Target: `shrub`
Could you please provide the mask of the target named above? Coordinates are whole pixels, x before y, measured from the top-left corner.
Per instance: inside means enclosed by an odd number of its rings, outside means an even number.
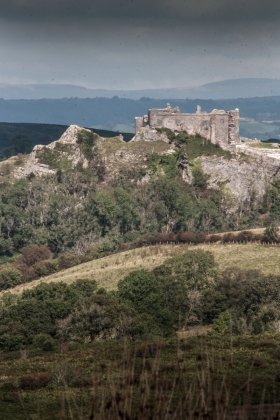
[[[246,243],[252,241],[253,236],[252,232],[248,231],[241,231],[237,236],[237,241],[240,242],[244,242]]]
[[[0,270],[0,290],[3,290],[14,287],[22,282],[22,275],[19,270],[11,266],[3,266],[5,267]]]
[[[56,343],[54,339],[48,334],[41,333],[36,335],[35,335],[33,339],[33,346],[40,349],[44,351],[49,351],[54,350]]]
[[[232,326],[232,317],[229,311],[226,311],[222,313],[215,319],[214,320],[212,327],[213,331],[219,334],[228,334],[231,332]]]
[[[19,350],[24,340],[23,336],[18,334],[8,334],[6,333],[0,336],[0,349],[6,351],[12,351]]]
[[[208,240],[211,244],[212,243],[218,242],[222,240],[222,237],[220,235],[216,235],[212,234],[214,235],[210,235]]]
[[[21,282],[23,283],[26,282],[31,281],[38,278],[38,276],[33,267],[28,266],[24,261],[21,255],[14,264],[17,270],[18,269],[22,276]]]
[[[176,234],[173,232],[171,232],[167,234],[166,237],[167,241],[170,242],[175,242],[177,238]]]
[[[11,252],[13,249],[13,242],[11,238],[6,239],[2,238],[0,238],[0,254],[3,254]]]
[[[196,241],[196,234],[195,234],[191,232],[181,232],[183,233],[179,233],[177,236],[178,241],[186,243],[195,243]]]
[[[56,343],[54,339],[50,337],[51,338],[46,339],[43,343],[42,348],[43,351],[53,351],[55,349],[56,345]]]
[[[81,150],[85,157],[89,160],[93,158],[93,147],[97,138],[96,134],[90,131],[84,129],[80,131],[79,130],[77,143],[80,145]]]
[[[47,260],[43,261],[40,261],[34,264],[34,267],[33,267],[35,271],[40,277],[49,275],[57,271],[58,271],[58,264],[57,260]]]
[[[203,243],[207,242],[207,235],[203,233],[196,235],[196,243]]]
[[[79,257],[70,253],[63,253],[65,254],[61,254],[58,259],[58,266],[59,270],[61,270],[72,267],[79,264],[81,261]]]
[[[19,386],[21,389],[32,390],[39,388],[45,387],[49,384],[52,379],[51,375],[49,373],[45,372],[39,372],[33,375],[28,375],[24,376],[19,379]]]
[[[43,245],[39,246],[38,245],[34,245],[32,246],[24,249],[22,253],[22,258],[23,262],[29,266],[32,266],[39,261],[46,260],[50,259],[51,255],[51,251],[50,250],[47,246]]]
[[[222,237],[222,242],[225,243],[231,243],[235,241],[236,241],[236,236],[232,233],[226,233],[228,234],[224,234]]]
[[[273,225],[266,228],[263,234],[262,241],[262,242],[267,243],[272,243],[277,242],[279,241],[278,234],[279,230],[278,226],[274,225]]]
[[[207,187],[207,181],[209,177],[205,174],[204,173],[201,167],[197,164],[192,168],[193,182],[194,187],[200,190],[204,191]]]

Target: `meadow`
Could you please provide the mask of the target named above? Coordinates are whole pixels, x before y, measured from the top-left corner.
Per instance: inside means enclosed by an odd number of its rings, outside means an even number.
[[[267,245],[256,243],[252,243],[242,244],[238,243],[222,244],[216,244],[187,245],[183,244],[156,245],[133,249],[117,253],[98,259],[90,261],[42,278],[23,284],[19,285],[8,291],[12,293],[21,293],[25,290],[31,289],[41,283],[59,282],[62,281],[69,284],[79,279],[89,279],[96,280],[99,287],[103,287],[108,291],[117,289],[117,282],[132,271],[144,268],[150,270],[160,265],[168,258],[176,254],[184,253],[188,250],[197,250],[195,249],[210,250],[214,255],[215,259],[221,270],[231,267],[237,267],[241,269],[256,269],[261,271],[265,274],[280,274],[280,249],[279,245]],[[255,229],[254,233],[261,233],[261,229]],[[0,296],[5,292],[1,291]]]

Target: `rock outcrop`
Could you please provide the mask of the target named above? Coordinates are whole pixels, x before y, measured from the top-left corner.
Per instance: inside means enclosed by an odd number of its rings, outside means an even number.
[[[48,164],[41,162],[41,155],[45,152],[52,152],[56,154],[56,158],[58,161],[62,159],[68,160],[72,167],[76,166],[78,162],[82,162],[83,166],[87,167],[87,161],[83,155],[77,142],[78,138],[78,133],[83,130],[90,132],[91,131],[75,125],[71,125],[63,134],[60,139],[48,145],[36,145],[33,149],[25,165],[14,170],[14,177],[18,179],[26,177],[32,174],[36,176],[50,175],[55,173],[57,171],[51,168]]]
[[[139,130],[136,134],[132,139],[131,142],[142,141],[156,141],[160,140],[166,142],[166,143],[170,143],[170,141],[165,133],[160,132],[155,129],[153,129],[148,126],[147,126],[139,129]]]
[[[201,163],[201,167],[204,173],[208,175],[208,186],[215,189],[222,188],[232,194],[236,200],[236,204],[247,201],[248,202],[252,200],[256,202],[260,202],[265,194],[267,185],[274,179],[280,179],[280,149],[260,149],[252,148],[246,145],[237,145],[235,149],[235,153],[231,159],[227,159],[223,157],[211,156],[203,156],[198,158]]]

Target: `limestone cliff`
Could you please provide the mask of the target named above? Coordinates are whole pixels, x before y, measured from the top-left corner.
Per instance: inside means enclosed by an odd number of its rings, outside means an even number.
[[[235,197],[237,202],[241,202],[253,200],[260,201],[265,193],[267,185],[274,179],[280,177],[280,151],[276,149],[277,150],[256,149],[246,145],[238,145],[235,149],[235,153],[230,160],[220,157],[211,156],[211,157],[204,156],[199,158],[203,172],[209,176],[208,182],[209,188],[219,188],[222,186]]]

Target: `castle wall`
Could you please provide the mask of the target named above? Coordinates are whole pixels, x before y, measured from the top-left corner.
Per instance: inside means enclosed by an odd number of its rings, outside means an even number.
[[[168,103],[166,109],[150,109],[148,115],[141,118],[136,118],[135,123],[136,133],[143,127],[148,125],[151,129],[160,128],[168,128],[176,132],[186,131],[188,134],[193,135],[199,134],[209,140],[214,144],[218,144],[223,147],[227,147],[232,144],[240,144],[239,131],[239,110],[237,110],[226,112],[222,110],[214,110],[210,113],[202,112],[200,106],[197,106],[196,114],[181,114],[179,108],[171,108]]]
[[[137,133],[140,129],[141,128],[144,126],[144,118],[142,117],[136,117],[135,120],[135,133]]]
[[[215,144],[217,144],[221,146],[225,144],[228,144],[228,128],[229,118],[228,114],[224,113],[221,114],[215,113],[211,115],[210,129],[212,133],[211,138],[211,142]]]
[[[233,111],[229,111],[229,126],[228,124],[229,130],[229,144],[239,144],[241,143],[239,135],[239,110],[237,109]]]

